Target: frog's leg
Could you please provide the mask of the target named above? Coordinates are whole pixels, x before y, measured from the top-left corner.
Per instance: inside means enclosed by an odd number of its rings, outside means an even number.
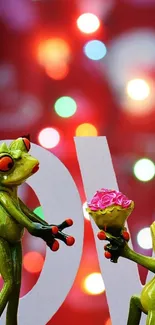
[[[142,306],[140,301],[140,297],[136,295],[134,295],[133,297],[132,295],[130,302],[130,306],[128,318],[127,325],[139,325],[140,323],[141,316],[142,310]],[[149,324],[151,325],[151,323]]]
[[[148,315],[146,325],[154,325],[155,323],[155,310],[152,310],[148,312]]]
[[[19,242],[17,243],[12,245],[11,248],[11,252],[13,264],[13,269],[14,283],[14,287],[12,292],[10,295],[8,303],[6,319],[6,325],[17,325],[17,315],[19,299],[21,283],[21,279],[22,261],[22,253],[21,242]]]
[[[0,272],[4,281],[4,284],[2,289],[0,293],[0,316],[1,316],[4,310],[9,299],[9,297],[13,289],[13,268],[11,252],[10,246],[8,242],[2,238],[0,236]]]

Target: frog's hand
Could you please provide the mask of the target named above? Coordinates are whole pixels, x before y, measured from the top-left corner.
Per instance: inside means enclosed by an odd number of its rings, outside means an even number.
[[[150,227],[151,232],[152,240],[153,251],[155,252],[155,222],[153,222]]]
[[[31,233],[33,233],[35,230],[37,233],[37,224],[36,224],[29,219],[14,203],[14,202],[10,196],[5,192],[0,192],[0,203],[3,207],[8,213],[11,217],[15,219],[18,223],[24,227]]]
[[[100,240],[105,240],[109,241],[109,244],[105,245],[104,248],[105,252],[104,254],[106,258],[111,260],[111,262],[117,263],[119,257],[121,256],[122,250],[124,248],[125,244],[129,239],[129,235],[125,228],[123,229],[120,235],[120,237],[116,237],[102,230],[97,235]]]
[[[43,225],[48,225],[48,223],[47,222],[43,220],[32,211],[22,202],[20,198],[18,198],[18,199],[21,209],[26,216],[27,214],[27,216],[31,221],[39,223]]]
[[[62,232],[63,229],[70,227],[73,225],[73,220],[71,219],[66,219],[65,221],[58,225],[50,225],[53,227],[51,228],[55,230],[54,240],[55,239],[51,246],[51,242],[50,241],[48,242],[47,240],[47,245],[54,251],[58,250],[59,248],[59,244],[57,240],[56,239],[58,239],[62,241],[68,246],[72,246],[75,242],[75,238]]]

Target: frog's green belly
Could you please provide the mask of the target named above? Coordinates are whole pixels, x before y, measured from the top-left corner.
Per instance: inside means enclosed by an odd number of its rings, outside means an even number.
[[[143,307],[145,312],[147,313],[150,310],[155,310],[155,277],[147,284],[146,284],[141,293],[141,298],[140,296],[141,303]]]
[[[1,208],[0,209],[0,237],[1,237],[5,239],[9,242],[12,243],[20,241],[22,237],[24,232],[24,228],[18,223],[10,216],[3,210],[3,212]]]

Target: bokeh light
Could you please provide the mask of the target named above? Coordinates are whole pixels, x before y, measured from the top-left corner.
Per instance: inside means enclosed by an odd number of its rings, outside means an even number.
[[[135,163],[133,167],[134,174],[137,179],[144,182],[149,181],[155,176],[155,167],[154,162],[147,158],[142,158]]]
[[[55,65],[60,64],[63,62],[68,62],[71,56],[71,52],[70,47],[67,42],[63,39],[59,38],[51,38],[53,39],[48,39],[40,43],[38,47],[38,60],[41,65],[45,66],[45,67],[50,65],[51,67]]]
[[[151,231],[149,227],[148,227],[141,229],[138,234],[137,237],[137,241],[140,247],[144,249],[151,249],[152,247],[152,242]]]
[[[96,127],[93,125],[89,123],[85,123],[80,125],[76,128],[76,136],[97,136],[98,133]]]
[[[26,270],[31,273],[39,273],[42,269],[44,263],[44,259],[42,255],[40,253],[33,251],[29,252],[24,255],[23,261],[23,265],[25,269]]]
[[[7,25],[7,29],[9,27],[11,30],[23,32],[32,30],[38,21],[39,16],[35,6],[33,6],[33,2],[31,1],[12,0],[8,2],[4,1],[5,2],[0,1],[0,13],[2,21]]]
[[[47,128],[45,128],[41,130],[38,136],[38,140],[41,146],[43,146],[45,148],[49,149],[53,148],[57,146],[60,140],[60,136],[57,130],[51,127]]]
[[[33,210],[34,213],[42,219],[44,220],[45,219],[42,207],[40,206],[36,208]]]
[[[17,73],[14,65],[8,63],[4,63],[0,65],[0,90],[3,90],[7,88],[10,88],[16,85],[17,77]]]
[[[103,69],[100,70],[105,74],[106,71],[109,82],[113,87],[115,89],[121,93],[124,91],[124,85],[126,85],[128,81],[134,78],[135,74],[140,73],[146,70],[149,71],[154,70],[155,64],[155,59],[154,61],[155,53],[155,33],[153,29],[144,28],[140,28],[125,32],[121,33],[118,37],[113,38],[108,44],[108,54],[105,58],[106,62],[107,63],[103,62]]]
[[[69,66],[65,61],[64,63],[63,61],[58,64],[54,64],[54,65],[49,64],[49,65],[47,64],[45,68],[46,74],[51,78],[55,80],[62,80],[66,78],[69,72]]]
[[[100,294],[104,292],[105,288],[101,273],[97,272],[96,272],[89,274],[85,279],[83,284],[83,288],[85,292],[92,295],[96,295]]]
[[[68,96],[62,96],[64,97],[60,97],[55,103],[54,107],[57,114],[62,117],[67,118],[75,114],[77,107],[77,105],[74,99]]]
[[[108,319],[105,323],[105,325],[112,325],[111,319],[109,317]]]
[[[77,20],[77,25],[81,32],[82,31],[84,33],[89,34],[93,33],[98,30],[98,29],[100,26],[100,22],[97,16],[91,13],[85,13],[81,15]]]
[[[144,100],[149,96],[150,92],[150,88],[148,84],[145,80],[141,79],[132,79],[134,80],[130,80],[127,85],[127,93],[130,98],[134,100],[140,100],[138,101]]]
[[[7,93],[6,102],[4,99],[3,102],[3,108],[5,108],[4,112],[1,112],[0,121],[1,119],[1,130],[6,130],[6,127],[10,131],[18,130],[25,129],[28,127],[31,127],[34,123],[36,126],[36,124],[41,117],[43,113],[43,108],[42,104],[39,99],[39,98],[31,94],[18,92],[12,92],[14,93],[9,93],[9,97]],[[8,104],[7,102],[8,99]]]
[[[86,201],[83,205],[83,210],[84,218],[88,220],[90,220],[89,214],[86,210],[86,209],[88,206],[87,207],[87,203]]]
[[[84,52],[87,57],[92,60],[99,60],[101,59],[106,55],[107,51],[106,47],[104,43],[98,40],[92,40],[88,42],[87,43],[84,47]]]

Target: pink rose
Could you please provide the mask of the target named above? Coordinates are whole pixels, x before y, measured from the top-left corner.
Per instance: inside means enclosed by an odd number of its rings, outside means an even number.
[[[125,195],[118,191],[105,189],[102,188],[101,190],[97,191],[93,197],[88,204],[88,207],[93,211],[97,211],[101,209],[103,210],[109,206],[116,205],[123,206],[121,207],[125,208],[129,207],[132,201],[128,199]]]

